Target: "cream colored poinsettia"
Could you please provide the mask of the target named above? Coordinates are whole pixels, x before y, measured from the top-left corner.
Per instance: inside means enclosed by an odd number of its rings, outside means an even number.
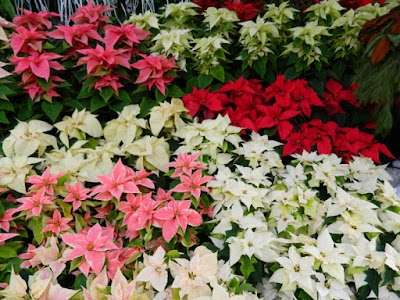
[[[19,122],[17,126],[12,130],[10,132],[10,136],[5,139],[3,143],[3,151],[7,157],[22,156],[30,156],[38,150],[39,157],[43,154],[47,146],[51,146],[56,149],[58,148],[57,143],[57,138],[49,134],[43,133],[51,130],[53,126],[43,121],[37,120],[32,120],[28,122]]]
[[[125,152],[118,146],[114,144],[110,143],[102,143],[94,149],[88,148],[81,149],[81,153],[85,155],[87,163],[80,168],[80,173],[85,174],[89,176],[91,182],[98,182],[97,175],[106,175],[110,174],[115,164],[111,159],[115,156],[124,156]],[[105,140],[99,140],[102,142]]]
[[[164,166],[169,162],[170,154],[169,145],[164,138],[157,138],[153,136],[147,136],[125,147],[124,146],[124,150],[138,157],[136,161],[136,169],[141,170],[145,169],[156,170],[160,170],[164,172],[168,172],[168,167]]]
[[[124,107],[122,111],[118,113],[118,118],[112,120],[107,123],[104,129],[104,136],[107,142],[113,143],[118,145],[121,141],[126,145],[130,144],[137,138],[141,135],[143,129],[147,129],[147,120],[137,117],[140,113],[140,109],[139,105],[129,105]]]
[[[143,14],[135,14],[131,15],[129,19],[125,22],[125,24],[129,24],[134,23],[136,27],[140,29],[149,30],[152,28],[160,29],[159,28],[158,18],[160,15],[150,12],[151,11],[147,11]]]
[[[310,13],[311,19],[314,20],[322,19],[326,20],[328,16],[331,16],[333,20],[337,18],[341,15],[340,11],[346,9],[340,5],[338,0],[325,0],[312,5],[308,7],[305,11]]]
[[[174,56],[176,61],[175,62],[178,67],[186,72],[186,60],[184,52],[190,50],[191,46],[188,43],[194,39],[189,29],[170,28],[169,30],[162,30],[151,40],[156,43],[149,49],[156,54],[160,54],[165,53],[166,57]]]
[[[215,55],[217,51],[221,51],[227,54],[227,52],[222,46],[222,44],[230,44],[230,40],[223,38],[221,34],[216,34],[216,35],[199,38],[192,41],[194,46],[190,51],[196,56],[198,63],[197,67],[201,73],[209,74],[211,68],[216,66],[220,64],[220,59]]]
[[[283,1],[278,7],[274,4],[266,4],[267,10],[263,17],[265,19],[269,19],[273,21],[279,28],[284,24],[289,22],[289,21],[294,19],[294,13],[298,12],[298,10],[293,8],[288,5],[290,5],[288,1]]]
[[[161,292],[166,288],[168,278],[167,265],[164,261],[166,252],[162,247],[158,247],[153,256],[150,256],[145,253],[143,254],[144,258],[144,268],[140,272],[136,278],[137,282],[138,281],[150,282],[154,289]]]
[[[171,3],[165,6],[165,10],[164,13],[165,17],[169,17],[173,18],[173,19],[178,26],[185,26],[185,22],[192,16],[199,15],[196,11],[196,9],[200,7],[196,4],[191,2],[182,2],[180,3]]]
[[[33,275],[29,276],[28,285],[29,283],[30,293],[31,299],[53,299],[66,300],[70,299],[73,295],[77,293],[77,290],[72,290],[62,287],[57,281],[51,270],[48,268],[41,269]]]
[[[102,136],[103,132],[102,127],[100,123],[96,118],[96,116],[85,110],[79,111],[76,109],[70,118],[69,116],[64,116],[63,120],[53,125],[60,131],[60,140],[69,148],[69,138],[75,138],[79,140],[83,140],[86,139],[86,134],[96,138]]]
[[[0,186],[5,186],[18,192],[24,194],[26,193],[25,180],[27,175],[32,168],[34,164],[41,162],[43,159],[23,156],[19,156],[12,159],[8,157],[4,157],[0,158],[1,173],[0,174]]]
[[[70,150],[62,152],[53,152],[46,155],[46,164],[51,165],[51,170],[55,173],[63,172],[67,172],[71,175],[69,181],[72,185],[79,181],[83,181],[98,182],[96,175],[91,168],[84,169],[85,166],[92,162],[85,158],[85,154],[81,152],[76,152],[77,149],[74,149],[74,151],[70,151]]]
[[[184,122],[181,118],[181,114],[188,111],[185,107],[181,99],[177,98],[172,98],[171,103],[164,101],[158,106],[153,107],[151,111],[150,116],[149,122],[152,133],[157,137],[163,128],[171,128],[175,127],[178,131],[185,126]]]
[[[0,291],[0,295],[4,297],[7,299],[18,300],[22,300],[26,299],[27,293],[27,284],[22,278],[20,275],[15,274],[13,267],[12,266],[10,281],[8,286],[4,289]]]
[[[169,261],[169,266],[171,273],[174,278],[174,282],[172,284],[172,288],[180,288],[179,294],[182,300],[186,295],[188,299],[194,299],[197,297],[211,297],[211,289],[208,283],[217,281],[216,279],[218,268],[217,253],[212,252],[203,246],[198,246],[194,251],[190,260],[177,258],[175,261]]]
[[[261,57],[268,55],[268,53],[274,53],[271,48],[271,46],[274,42],[277,43],[280,39],[280,35],[277,26],[272,22],[267,22],[262,18],[258,16],[255,22],[253,21],[247,21],[239,24],[242,26],[239,32],[241,35],[239,39],[240,43],[243,45],[243,49],[248,51],[250,60],[255,60]]]
[[[209,7],[203,14],[205,17],[204,22],[209,24],[211,30],[214,26],[218,26],[225,23],[227,24],[240,21],[236,13],[225,8],[221,8]]]

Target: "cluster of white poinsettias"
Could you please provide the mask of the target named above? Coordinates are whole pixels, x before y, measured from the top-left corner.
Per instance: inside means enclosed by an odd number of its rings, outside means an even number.
[[[38,120],[20,122],[3,143],[4,157],[0,158],[0,186],[25,194],[27,176],[42,172],[49,166],[52,173],[69,172],[69,184],[98,182],[97,175],[109,175],[119,157],[132,163],[129,167],[165,172],[173,154],[182,153],[203,153],[199,158],[208,168],[208,172],[215,177],[207,183],[214,209],[212,219],[208,224],[211,234],[208,240],[202,240],[187,253],[167,252],[161,247],[151,254],[144,252],[142,257],[128,263],[136,267],[130,277],[118,270],[111,276],[105,268],[98,274],[90,274],[84,291],[68,290],[57,283],[59,256],[59,248],[53,245],[61,242],[55,236],[47,237],[45,243],[34,251],[36,265],[30,260],[32,268],[37,265],[43,266],[26,283],[21,276],[13,272],[8,286],[0,294],[9,299],[23,299],[29,292],[32,297],[51,294],[63,295],[64,299],[132,299],[136,297],[160,299],[293,299],[355,299],[355,295],[366,289],[369,297],[383,299],[397,299],[396,291],[400,291],[400,239],[397,235],[400,231],[400,199],[388,181],[390,177],[382,166],[375,165],[369,158],[356,157],[346,165],[335,155],[318,155],[314,152],[295,155],[290,163],[285,165],[279,156],[280,144],[254,132],[246,142],[239,136],[240,128],[231,126],[227,116],[201,122],[190,120],[180,99],[173,99],[153,108],[147,117],[141,119],[139,105],[126,106],[117,118],[102,125],[93,114],[86,111],[77,111],[54,125]],[[38,254],[47,249],[48,255]]]
[[[150,52],[175,56],[177,65],[186,72],[186,65],[193,63],[196,69],[202,73],[209,73],[210,69],[226,61],[225,54],[231,54],[234,59],[246,61],[250,66],[259,59],[271,56],[270,61],[278,59],[283,55],[287,60],[292,55],[308,66],[312,64],[327,63],[329,59],[326,54],[328,48],[333,52],[336,58],[341,58],[351,54],[358,54],[360,50],[359,33],[364,24],[368,21],[385,14],[399,5],[399,0],[392,0],[386,1],[386,5],[382,6],[377,3],[365,5],[356,9],[347,10],[339,4],[338,0],[316,2],[306,10],[306,18],[303,22],[304,13],[290,6],[289,1],[282,1],[279,5],[273,4],[267,4],[265,14],[253,20],[241,22],[236,13],[225,8],[210,7],[201,14],[196,11],[197,5],[191,2],[173,3],[166,6],[161,15],[149,12],[138,15],[134,14],[126,23],[134,22],[137,27],[153,32],[155,36],[149,36],[145,42],[150,46]],[[208,30],[197,28],[194,24],[198,15],[202,15]],[[238,54],[234,54],[229,50],[236,42],[243,51]]]

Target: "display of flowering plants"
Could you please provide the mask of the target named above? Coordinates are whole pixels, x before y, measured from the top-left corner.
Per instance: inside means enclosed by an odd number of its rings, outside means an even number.
[[[369,112],[361,107],[355,95],[357,83],[352,81],[361,47],[358,36],[364,23],[392,10],[398,1],[368,4],[355,9],[333,0],[326,0],[303,8],[282,1],[279,5],[247,1],[199,1],[165,5],[158,13],[145,12],[134,15],[123,24],[114,23],[110,7],[89,2],[70,17],[70,24],[61,24],[56,13],[24,11],[11,21],[1,19],[0,110],[0,299],[78,299],[89,300],[112,299],[211,299],[400,299],[400,201],[382,162],[388,162],[397,156],[374,136]]]

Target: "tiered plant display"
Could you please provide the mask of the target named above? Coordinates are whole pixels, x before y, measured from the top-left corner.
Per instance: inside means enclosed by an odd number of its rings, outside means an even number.
[[[7,299],[330,299],[397,299],[400,294],[400,200],[382,163],[395,158],[385,145],[375,138],[369,112],[360,107],[354,95],[358,84],[352,80],[360,52],[359,33],[365,22],[389,12],[399,2],[371,3],[355,9],[342,7],[336,0],[315,3],[301,11],[286,2],[264,6],[260,3],[234,1],[216,4],[204,1],[169,4],[158,14],[148,12],[133,16],[122,25],[107,17],[112,8],[90,2],[70,17],[71,25],[60,25],[55,13],[26,11],[12,21],[1,20],[0,37],[3,42],[0,76],[0,132],[2,155],[0,159],[0,283],[0,297]]]

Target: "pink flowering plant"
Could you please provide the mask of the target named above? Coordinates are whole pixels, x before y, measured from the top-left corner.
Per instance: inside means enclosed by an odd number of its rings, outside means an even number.
[[[102,5],[96,5],[90,0],[86,6],[78,8],[76,12],[70,16],[71,25],[61,25],[57,19],[59,14],[44,12],[35,13],[25,10],[13,20],[13,30],[7,34],[5,43],[9,45],[11,51],[5,50],[4,54],[10,64],[6,69],[13,69],[7,82],[0,82],[2,99],[10,98],[13,102],[7,102],[5,111],[16,111],[19,120],[26,120],[38,114],[54,122],[62,117],[61,112],[81,109],[105,111],[110,110],[119,111],[126,105],[140,102],[132,91],[137,91],[141,97],[153,98],[156,92],[157,102],[166,99],[166,86],[171,85],[179,69],[174,62],[174,58],[154,55],[144,55],[149,49],[143,42],[151,33],[132,24],[114,25],[107,13],[115,9]],[[0,122],[4,124],[14,123],[12,119],[1,113]],[[182,91],[176,86],[171,89],[176,96],[183,96]],[[139,84],[127,88],[130,81],[135,81]],[[147,90],[140,88],[147,85]],[[0,26],[11,26],[5,23]]]
[[[181,245],[189,247],[199,242],[192,238],[197,228],[203,224],[203,218],[199,210],[200,195],[209,191],[204,185],[213,177],[201,175],[201,170],[206,168],[203,164],[195,161],[198,155],[179,154],[176,162],[168,164],[178,167],[174,171],[185,166],[181,163],[183,157],[189,158],[191,167],[195,172],[183,175],[173,180],[177,185],[169,191],[157,186],[153,172],[135,171],[123,164],[120,158],[109,175],[98,175],[99,184],[89,188],[82,188],[83,184],[80,180],[73,186],[68,183],[69,174],[61,173],[50,175],[51,170],[49,166],[42,175],[29,176],[26,183],[30,184],[28,195],[15,200],[16,207],[7,210],[16,220],[25,220],[33,226],[34,241],[38,247],[52,237],[58,239],[58,244],[63,248],[60,252],[64,265],[71,260],[71,268],[76,268],[86,276],[91,273],[98,275],[106,265],[109,275],[143,252],[160,245],[171,250]],[[28,249],[26,254],[20,254],[21,258],[29,259],[31,267],[44,264],[36,256],[27,255],[33,251]],[[4,234],[4,241],[20,234]],[[193,178],[193,184],[187,187],[184,180]],[[190,190],[190,194],[182,193]],[[3,219],[8,220],[5,213]],[[15,231],[19,228],[11,226]],[[37,248],[32,245],[32,250]]]

